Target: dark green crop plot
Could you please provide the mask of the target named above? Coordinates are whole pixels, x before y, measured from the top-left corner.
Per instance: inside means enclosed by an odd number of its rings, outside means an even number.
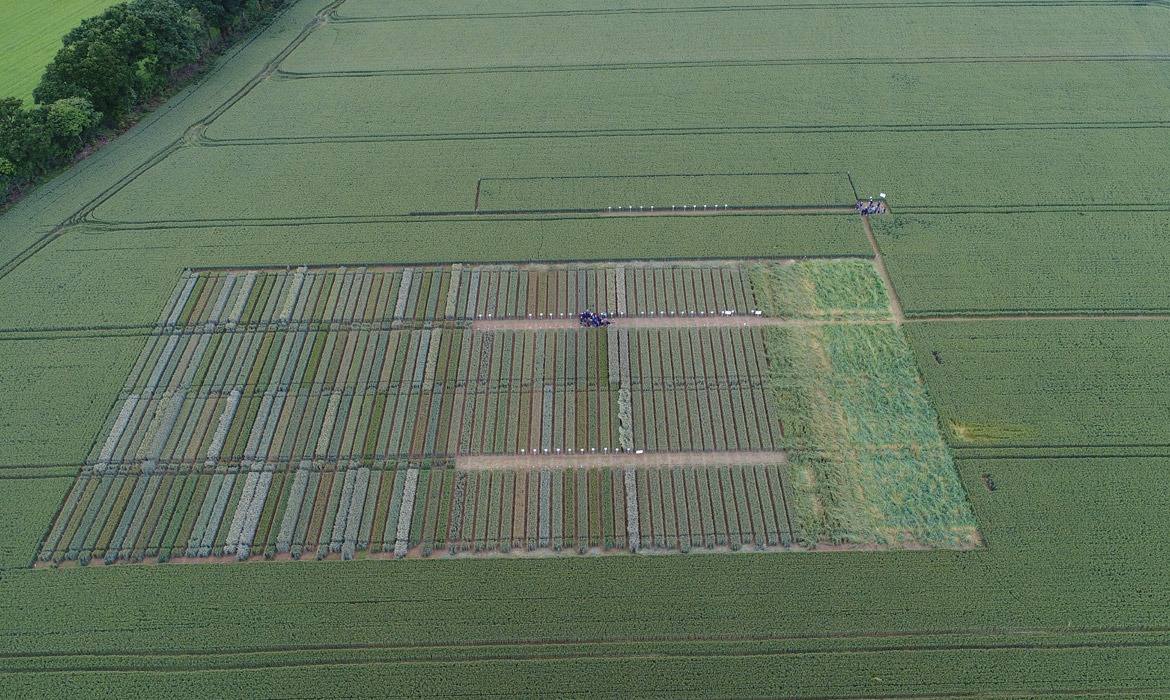
[[[1084,212],[1070,206],[1067,211],[1011,214],[978,214],[900,215],[874,218],[872,225],[906,313],[912,316],[1013,313],[1075,313],[1164,312],[1170,309],[1170,254],[1163,243],[1170,234],[1170,216],[1163,212]]]
[[[0,394],[0,465],[72,464],[83,458],[93,437],[102,428],[102,421],[116,395],[134,355],[141,347],[141,338],[125,337],[91,338],[76,337],[50,340],[0,340],[0,375],[4,390]]]
[[[912,324],[907,327],[950,444],[957,448],[1045,448],[1061,455],[1084,448],[1099,448],[1104,451],[1166,454],[1170,438],[1170,417],[1162,389],[1170,379],[1170,369],[1164,361],[1170,351],[1170,336],[1163,320],[1032,320],[951,322]]]
[[[0,526],[6,534],[0,544],[0,581],[5,570],[26,567],[30,564],[29,552],[23,542],[31,538],[41,537],[48,533],[48,524],[52,524],[52,512],[59,508],[69,487],[65,484],[71,478],[54,469],[35,468],[26,470],[8,469],[0,470],[0,498],[4,502],[0,512]]]

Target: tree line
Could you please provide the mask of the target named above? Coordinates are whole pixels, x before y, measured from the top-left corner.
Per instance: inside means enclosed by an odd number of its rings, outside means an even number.
[[[0,98],[0,194],[1,201],[51,170],[66,165],[102,132],[116,132],[136,105],[175,86],[186,68],[206,57],[236,31],[249,29],[282,0],[134,0],[111,6],[99,15],[84,20],[62,38],[62,45],[33,92],[35,104],[26,108],[19,97]]]

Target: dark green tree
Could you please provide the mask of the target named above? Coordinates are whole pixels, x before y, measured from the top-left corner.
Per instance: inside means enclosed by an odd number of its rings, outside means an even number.
[[[148,76],[149,88],[153,91],[163,90],[172,83],[174,71],[199,59],[201,50],[206,43],[205,30],[201,17],[196,10],[184,7],[174,0],[134,0],[130,6],[131,11],[144,22],[149,38],[147,42],[147,56],[142,62],[142,68]]]
[[[222,30],[254,24],[270,4],[261,0],[134,0],[111,6],[97,16],[85,20],[63,37],[63,45],[47,68],[33,94],[38,106],[26,109],[19,98],[0,99],[0,193],[35,180],[49,168],[69,161],[93,136],[101,123],[114,127],[141,99],[170,87],[178,70],[196,61]]]
[[[124,3],[107,8],[101,15],[85,20],[63,38],[64,45],[47,68],[40,84],[34,90],[34,97],[38,103],[47,104],[69,97],[82,97],[88,99],[96,109],[104,114],[107,123],[116,123],[135,103],[146,86],[146,73],[140,70],[140,64],[150,56],[152,38],[143,19],[137,15]]]
[[[12,172],[8,177],[19,184],[40,175],[48,167],[53,155],[52,140],[45,122],[45,110],[40,108],[34,109],[24,109],[21,100],[16,98],[0,99],[0,158],[8,162]]]
[[[245,0],[183,0],[184,4],[197,10],[209,27],[221,31],[229,28],[240,18]]]
[[[58,161],[70,158],[82,147],[101,121],[102,114],[96,111],[87,99],[80,97],[72,97],[58,100],[46,109],[46,124],[52,139],[58,151],[57,155]]]

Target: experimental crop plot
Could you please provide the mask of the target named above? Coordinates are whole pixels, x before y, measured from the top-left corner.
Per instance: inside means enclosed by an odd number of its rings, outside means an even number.
[[[927,475],[909,485],[958,483],[899,328],[892,325],[884,289],[869,260],[314,268],[187,272],[182,276],[40,549],[40,561],[103,561],[219,557],[391,554],[396,557],[473,553],[735,550],[806,546],[817,542],[958,544],[975,531],[963,493],[946,502],[967,528],[916,529],[873,514],[879,497],[898,500],[900,485],[808,470],[809,459],[895,469],[910,463]],[[808,446],[806,423],[852,427],[857,395],[814,391],[789,381],[788,369],[808,365],[828,384],[849,380],[834,363],[840,348],[797,343],[780,332],[873,332],[880,327],[892,365],[849,366],[878,385],[900,380],[908,408],[903,414],[865,415],[898,426],[877,449],[858,437],[834,454],[826,444]],[[825,488],[848,488],[851,482],[864,488],[863,504],[832,500],[871,514],[871,521],[846,533],[823,528]],[[578,321],[584,310],[611,316],[615,325],[589,328]]]

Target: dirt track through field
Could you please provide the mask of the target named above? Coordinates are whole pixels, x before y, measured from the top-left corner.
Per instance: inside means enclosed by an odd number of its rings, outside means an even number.
[[[411,212],[410,216],[425,216],[444,217],[473,215],[479,217],[506,216],[525,216],[586,215],[602,217],[682,216],[732,215],[739,214],[798,214],[821,213],[848,213],[854,210],[849,206],[726,206],[719,208],[713,205],[709,208],[662,208],[644,207],[637,210],[630,209],[558,209],[536,210],[479,210],[478,205],[478,191],[475,208],[471,211],[437,212]]]
[[[835,324],[885,324],[894,323],[894,319],[787,319],[752,316],[735,315],[731,316],[682,316],[626,317],[614,318],[612,328],[673,328],[795,326],[811,326]],[[476,330],[518,330],[567,329],[579,327],[579,323],[569,318],[475,320],[473,326]]]
[[[614,317],[614,327],[639,328],[776,326],[809,326],[843,324],[877,325],[895,323],[894,318],[878,319],[788,319],[746,316],[660,316],[656,317]],[[1049,313],[1042,310],[1022,310],[1010,313],[976,313],[919,315],[903,318],[900,323],[989,322],[1038,321],[1170,321],[1170,312],[1111,312],[1089,311],[1082,313]],[[0,340],[25,340],[124,337],[145,337],[163,334],[154,326],[96,326],[87,328],[52,327],[21,329],[0,329]],[[472,327],[481,330],[514,330],[572,328],[578,325],[569,318],[542,318],[544,319],[475,320]]]
[[[455,465],[457,469],[530,469],[553,468],[706,466],[722,466],[768,464],[787,464],[788,454],[782,450],[769,451],[710,451],[634,453],[586,453],[478,455],[456,458]]]
[[[873,233],[867,215],[861,217],[864,230],[872,247],[875,258],[875,265],[886,286],[892,313],[896,321],[900,323],[905,320],[903,309],[885,265],[880,248]]]

